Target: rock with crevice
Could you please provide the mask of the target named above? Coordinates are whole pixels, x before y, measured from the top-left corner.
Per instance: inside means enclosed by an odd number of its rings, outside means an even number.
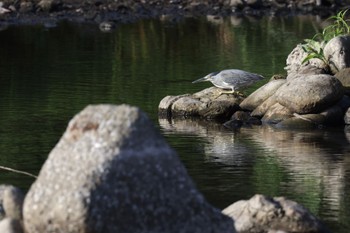
[[[232,220],[210,205],[198,191],[175,152],[165,141],[161,134],[156,130],[151,121],[140,109],[126,105],[90,105],[71,120],[65,133],[50,154],[44,164],[37,179],[32,185],[25,198],[23,210],[24,225],[27,233],[47,232],[56,233],[62,232],[69,233],[77,232],[84,233],[146,232],[171,233],[185,232],[198,233],[220,232],[229,233],[235,232]]]
[[[286,80],[284,79],[276,79],[278,80],[273,80],[260,87],[260,88],[256,90],[241,102],[240,107],[243,109],[247,110],[252,111],[255,109],[271,96],[276,92],[278,88],[286,82]]]
[[[251,116],[258,117],[263,117],[270,108],[272,106],[276,104],[277,102],[276,97],[275,99],[274,95],[272,96],[271,96],[254,109],[251,113]]]
[[[234,221],[234,225],[237,231],[241,233],[250,233],[285,232],[311,233],[315,232],[322,233],[329,233],[328,229],[324,226],[322,224],[311,212],[301,205],[291,200],[281,197],[270,198],[263,195],[258,194],[247,200],[242,200],[234,203],[223,210],[223,213],[231,217]]]

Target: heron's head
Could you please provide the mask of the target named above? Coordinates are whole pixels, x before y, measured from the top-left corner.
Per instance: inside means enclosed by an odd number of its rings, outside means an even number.
[[[207,81],[211,81],[215,78],[213,77],[219,72],[215,72],[211,73],[202,78],[196,80],[191,83],[195,83]]]

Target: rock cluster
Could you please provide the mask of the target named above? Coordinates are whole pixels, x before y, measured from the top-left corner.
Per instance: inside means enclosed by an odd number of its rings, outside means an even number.
[[[291,52],[287,59],[287,78],[278,80],[271,81],[260,88],[253,93],[239,105],[244,110],[251,111],[252,116],[261,118],[262,122],[275,124],[279,127],[303,128],[314,127],[319,127],[323,125],[340,125],[349,122],[346,113],[350,106],[349,97],[345,94],[350,77],[347,69],[350,65],[350,37],[346,36],[341,36],[331,39],[325,46],[324,52],[328,65],[318,59],[312,59],[305,63],[301,63],[307,54],[302,49],[299,45]]]
[[[328,62],[326,63],[319,59],[314,58],[306,62],[302,62],[307,55],[299,44],[289,55],[286,62],[287,78],[274,78],[244,99],[243,98],[226,94],[216,98],[215,92],[220,91],[213,87],[191,95],[171,96],[166,97],[160,102],[159,109],[159,113],[160,117],[199,117],[209,119],[229,120],[223,125],[229,128],[235,128],[240,127],[245,124],[258,124],[263,123],[274,124],[278,127],[291,128],[310,128],[321,127],[325,125],[338,125],[349,124],[350,120],[349,115],[350,99],[348,95],[350,91],[350,36],[340,36],[332,39],[325,45],[324,54],[325,58]],[[232,116],[230,121],[228,116]]]
[[[285,127],[312,127],[330,124],[343,124],[344,108],[341,104],[343,99],[346,101],[342,84],[338,79],[333,76],[324,74],[310,75],[302,76],[298,78],[290,80],[276,80],[269,82],[246,98],[239,106],[243,109],[251,111],[252,116],[261,118],[263,123],[270,123]],[[256,102],[257,96],[267,95],[269,97]]]

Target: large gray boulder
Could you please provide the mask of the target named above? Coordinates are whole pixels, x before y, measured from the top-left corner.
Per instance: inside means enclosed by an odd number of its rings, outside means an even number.
[[[84,233],[116,233],[121,232],[148,233],[186,232],[190,233],[215,232],[221,233],[225,232],[230,233],[235,232],[232,220],[224,215],[207,203],[203,196],[196,190],[195,186],[175,153],[165,141],[145,114],[137,108],[124,105],[119,106],[107,105],[96,105],[87,107],[71,120],[66,131],[56,146],[51,152],[42,168],[38,177],[26,195],[23,211],[25,228],[27,233],[61,232],[68,233],[75,232]]]
[[[286,199],[283,197],[271,198],[258,194],[247,200],[242,200],[234,203],[222,211],[225,214],[229,216],[233,219],[236,230],[240,233],[270,233],[274,232],[293,233],[314,233],[312,232],[325,233],[329,231],[322,225],[318,219],[314,216],[305,208],[296,202]]]
[[[324,55],[326,59],[327,59],[331,70],[333,74],[335,74],[339,71],[345,68],[350,67],[350,36],[339,36],[332,39],[325,45],[324,50]]]
[[[302,114],[313,113],[318,113],[331,106],[336,103],[343,97],[344,91],[343,87],[340,81],[333,76],[329,75],[322,74],[320,75],[315,75],[305,76],[289,81],[282,86],[276,91],[275,95],[277,102],[289,109],[294,113]]]

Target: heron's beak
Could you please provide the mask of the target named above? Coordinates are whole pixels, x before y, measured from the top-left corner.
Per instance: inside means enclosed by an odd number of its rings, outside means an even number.
[[[209,77],[209,75],[208,75],[204,77],[196,80],[191,83],[196,83],[201,82],[208,81]]]

